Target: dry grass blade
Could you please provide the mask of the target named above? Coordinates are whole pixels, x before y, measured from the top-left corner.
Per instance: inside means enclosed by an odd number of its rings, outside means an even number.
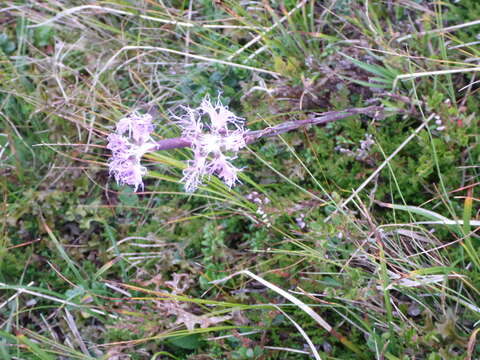
[[[283,351],[295,353],[301,354],[310,355],[310,353],[306,351],[295,349],[288,348],[282,347],[268,346],[264,346],[265,349],[267,349],[279,351]]]
[[[309,346],[312,351],[313,355],[317,360],[321,360],[321,358],[313,343],[310,338],[299,324],[296,322],[287,314],[276,305],[273,306],[278,310],[291,322],[292,322],[297,329],[307,342]]]
[[[75,320],[71,313],[69,312],[67,308],[64,309],[66,316],[66,321],[73,334],[83,353],[87,355],[90,355],[88,350],[84,342],[76,325]]]
[[[87,10],[102,11],[108,13],[137,17],[146,20],[172,25],[185,27],[189,28],[194,27],[217,29],[244,29],[249,30],[262,29],[261,27],[226,25],[200,24],[171,20],[162,19],[155,17],[143,15],[135,14],[129,12],[111,8],[95,5],[83,5],[64,10],[53,17],[47,20],[37,24],[28,26],[30,28],[34,28],[48,25],[64,17]]]
[[[468,344],[467,355],[465,359],[468,360],[472,360],[472,355],[475,347],[476,337],[478,333],[480,330],[480,328],[476,328],[472,333],[469,339]]]
[[[64,305],[68,305],[77,308],[83,308],[82,306],[67,300],[65,300],[52,296],[40,293],[40,292],[30,290],[26,288],[22,288],[16,287],[19,291],[19,292],[29,294],[35,296],[55,302]],[[107,313],[93,308],[89,308],[89,311],[112,318],[118,318],[118,316]],[[7,289],[11,289],[13,287],[3,283],[0,283],[0,288]]]
[[[397,89],[396,88],[398,81],[409,80],[421,77],[429,76],[444,75],[459,73],[476,72],[480,71],[480,67],[472,67],[470,68],[464,68],[458,69],[444,70],[425,72],[412,73],[400,75],[398,75],[395,79],[393,83],[393,89]]]
[[[409,274],[408,277],[398,275],[392,272],[389,272],[389,276],[394,281],[388,285],[385,289],[393,289],[397,286],[412,287],[418,287],[425,286],[431,284],[435,284],[444,282],[449,279],[456,279],[461,278],[461,275],[428,275],[422,276],[414,274]]]
[[[2,303],[0,305],[0,309],[1,309],[10,302],[16,298],[20,295],[25,292],[23,289],[20,289],[13,295]],[[29,287],[33,285],[34,283],[32,280],[27,286]]]
[[[264,279],[254,274],[248,270],[243,270],[233,274],[223,279],[218,280],[211,283],[220,283],[225,281],[235,276],[240,274],[244,274],[257,281],[293,303],[299,307],[303,311],[307,314],[324,329],[329,333],[337,338],[343,344],[362,358],[364,357],[360,349],[343,336],[336,332],[330,324],[329,324],[309,306],[294,296],[284,290]]]
[[[402,42],[406,40],[410,39],[416,36],[422,36],[430,34],[439,34],[454,31],[463,28],[480,24],[480,20],[476,20],[462,24],[452,26],[443,28],[426,31],[408,35],[401,37],[396,40],[398,42]]]
[[[249,66],[226,61],[193,54],[167,48],[150,46],[124,46],[119,50],[110,58],[102,69],[96,74],[93,82],[93,86],[95,86],[101,74],[107,70],[111,66],[114,61],[122,52],[130,50],[158,51],[180,55],[191,58],[204,61],[213,63],[217,63],[229,66],[236,67],[256,72],[268,74],[274,76],[280,76],[280,74],[276,72],[259,68]]]

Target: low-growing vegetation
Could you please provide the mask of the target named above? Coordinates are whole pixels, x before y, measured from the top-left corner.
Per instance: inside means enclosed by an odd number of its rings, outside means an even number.
[[[480,11],[479,1],[384,0],[161,1],[7,0],[0,2],[0,165],[2,194],[0,224],[0,359],[196,359],[381,359],[472,360],[480,358],[480,263],[478,171],[480,161],[478,75]],[[222,145],[230,165],[199,139],[161,150],[140,152],[142,178],[126,179],[118,166],[112,171],[112,136],[127,136],[116,127],[119,120],[133,113],[155,125],[148,130],[149,144],[190,134],[178,120],[190,109],[198,109],[206,99],[216,100],[245,122],[235,128],[235,145]],[[212,166],[193,182],[191,176],[192,159],[202,159]],[[233,129],[212,126],[215,136],[223,137]]]

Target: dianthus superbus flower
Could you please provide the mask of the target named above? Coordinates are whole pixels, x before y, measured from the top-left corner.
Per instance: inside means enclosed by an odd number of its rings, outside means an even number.
[[[188,161],[189,165],[183,172],[184,177],[182,178],[182,182],[184,182],[184,187],[187,192],[192,192],[196,190],[201,183],[203,176],[207,174],[207,159],[204,157],[196,154],[193,160]]]
[[[232,187],[238,182],[238,172],[242,170],[234,166],[231,161],[235,159],[238,151],[246,146],[245,138],[247,131],[244,127],[244,120],[234,114],[219,101],[212,103],[209,97],[205,97],[198,108],[184,107],[185,113],[182,117],[176,117],[178,126],[182,129],[182,138],[162,140],[165,147],[165,141],[171,140],[177,145],[190,146],[193,151],[194,158],[188,162],[188,167],[184,170],[182,179],[186,192],[193,192],[201,185],[205,177],[218,176],[227,186]],[[119,120],[116,126],[116,132],[109,135],[107,147],[113,153],[109,161],[109,170],[118,184],[133,186],[135,191],[139,188],[143,188],[143,178],[147,173],[147,168],[141,165],[141,159],[145,153],[161,149],[150,136],[154,129],[151,115],[134,112]],[[172,148],[171,144],[163,149]]]
[[[109,173],[114,176],[117,183],[121,185],[126,184],[134,187],[135,192],[140,186],[143,190],[143,176],[147,173],[147,169],[141,165],[141,159],[144,154],[155,149],[156,145],[151,138],[151,133],[154,129],[151,115],[145,114],[143,115],[135,112],[122,119],[117,123],[116,133],[109,134],[107,148],[112,151],[112,156],[109,162]]]
[[[183,179],[187,193],[197,189],[205,176],[215,175],[222,179],[227,186],[232,187],[238,180],[238,173],[241,169],[235,167],[230,161],[234,159],[237,152],[246,145],[245,136],[247,132],[244,128],[244,120],[235,115],[218,101],[214,105],[207,96],[197,109],[185,108],[186,114],[178,119],[177,124],[182,128],[182,136],[190,141],[194,156],[194,160],[190,161],[189,166],[184,171]],[[209,121],[202,121],[205,116]],[[226,155],[225,152],[233,154]]]
[[[127,134],[135,143],[140,144],[144,143],[150,139],[150,134],[154,131],[154,126],[152,123],[152,117],[150,114],[146,114],[142,115],[136,112],[135,112],[122,119],[117,123],[117,133],[122,135]]]
[[[210,174],[217,174],[219,178],[221,178],[225,183],[225,184],[231,188],[238,180],[237,174],[240,170],[231,164],[230,160],[233,160],[233,158],[224,156],[223,154],[219,154],[219,155],[211,160],[209,164],[207,172]]]
[[[217,131],[228,130],[229,125],[234,125],[235,127],[239,127],[243,128],[244,119],[238,117],[234,114],[225,106],[219,101],[214,105],[210,100],[208,96],[203,99],[201,104],[199,108],[203,113],[208,114],[210,122],[209,126],[212,131]]]

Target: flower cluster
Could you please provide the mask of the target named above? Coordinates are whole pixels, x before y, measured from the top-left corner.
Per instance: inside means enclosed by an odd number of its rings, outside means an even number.
[[[245,139],[246,131],[244,127],[244,120],[236,116],[218,101],[213,104],[207,96],[198,108],[193,109],[185,107],[185,114],[181,117],[177,117],[177,122],[182,130],[182,138],[170,139],[176,141],[175,147],[190,146],[194,154],[193,160],[188,161],[188,166],[184,171],[183,181],[187,192],[192,192],[196,190],[206,176],[217,175],[231,188],[238,180],[238,173],[241,169],[234,166],[231,161],[235,159],[237,151],[246,146]],[[141,158],[145,153],[166,148],[172,148],[171,144],[167,147],[161,147],[166,144],[156,143],[151,139],[151,134],[154,129],[151,115],[134,112],[117,122],[116,132],[109,135],[107,149],[112,150],[112,156],[109,162],[109,169],[118,184],[134,186],[135,192],[139,187],[143,188],[142,178],[148,170],[141,164]]]
[[[125,184],[133,186],[136,192],[139,187],[143,188],[143,184],[142,177],[146,174],[147,170],[140,162],[144,154],[155,149],[156,145],[153,141],[150,136],[154,128],[151,115],[145,114],[143,115],[135,112],[122,119],[117,123],[116,133],[109,134],[107,148],[112,151],[112,156],[109,162],[109,171],[115,178],[118,184]]]
[[[238,173],[241,169],[235,167],[231,162],[235,157],[235,153],[246,146],[245,139],[246,130],[244,128],[244,120],[236,116],[218,101],[214,105],[207,96],[198,109],[185,108],[186,114],[182,117],[178,119],[178,124],[182,129],[182,136],[191,142],[191,147],[194,154],[194,159],[189,161],[189,166],[184,171],[183,181],[187,192],[193,192],[202,184],[202,180],[206,176],[216,175],[220,178],[231,188],[238,180]],[[202,121],[206,115],[209,119],[209,123]],[[234,154],[229,156],[224,153]]]

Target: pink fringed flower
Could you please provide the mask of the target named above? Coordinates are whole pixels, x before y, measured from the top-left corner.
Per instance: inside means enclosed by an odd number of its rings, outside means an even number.
[[[202,178],[207,174],[207,159],[199,154],[195,154],[194,160],[188,161],[189,165],[183,172],[184,176],[182,180],[184,183],[185,190],[188,192],[194,192],[202,182]]]
[[[142,115],[136,112],[135,112],[122,119],[117,123],[117,133],[121,135],[128,133],[129,138],[133,139],[134,142],[138,144],[142,144],[150,139],[150,134],[154,131],[154,126],[152,123],[152,117],[150,114],[146,114]]]
[[[229,160],[233,160],[235,158],[223,156],[225,155],[220,154],[212,160],[209,165],[208,174],[216,174],[231,188],[238,180],[237,174],[240,170],[231,164]]]
[[[112,156],[109,162],[109,171],[114,177],[117,183],[122,185],[124,184],[134,186],[134,192],[140,187],[143,188],[143,182],[142,177],[147,174],[147,169],[141,165],[141,159],[144,154],[155,149],[156,145],[153,141],[150,136],[154,128],[151,115],[148,114],[142,115],[135,112],[120,120],[117,125],[117,133],[109,134],[107,148],[112,151]]]
[[[242,148],[246,146],[245,139],[246,130],[244,128],[244,120],[236,116],[218,101],[214,105],[207,96],[198,109],[185,108],[186,114],[178,119],[178,124],[182,129],[182,136],[190,141],[192,149],[194,153],[194,160],[189,162],[189,167],[184,170],[184,176],[182,180],[185,184],[185,188],[187,192],[194,192],[202,183],[204,176],[216,175],[224,181],[227,186],[231,187],[238,182],[238,173],[241,169],[235,167],[230,161],[234,159],[237,152]],[[233,153],[232,157],[224,154],[226,152]],[[203,121],[203,116],[207,116],[208,122]]]
[[[245,135],[246,131],[242,128],[240,128],[240,129],[230,133],[227,137],[223,137],[223,142],[222,144],[225,149],[230,151],[237,152],[242,148],[246,146],[245,139]]]
[[[204,178],[210,176],[215,175],[222,179],[227,186],[232,187],[238,182],[238,172],[242,170],[234,166],[231,161],[235,159],[237,152],[246,146],[245,137],[247,131],[244,127],[244,120],[235,115],[218,101],[214,105],[207,96],[198,108],[191,108],[185,107],[185,114],[177,119],[177,124],[182,128],[182,137],[178,139],[183,143],[190,145],[194,154],[194,158],[188,162],[188,166],[184,171],[183,181],[187,192],[193,192],[201,185]],[[145,153],[153,151],[158,148],[157,144],[150,138],[154,128],[150,114],[143,115],[135,112],[118,121],[116,128],[116,132],[108,136],[107,148],[113,152],[109,164],[110,175],[113,175],[118,184],[133,186],[136,192],[139,187],[143,188],[143,177],[147,172],[147,168],[141,165],[141,159]]]
[[[215,105],[212,104],[208,96],[203,99],[201,104],[199,108],[204,113],[209,115],[210,121],[210,129],[213,131],[228,131],[228,125],[233,125],[238,128],[243,128],[244,119],[238,117],[230,111],[218,100]]]

